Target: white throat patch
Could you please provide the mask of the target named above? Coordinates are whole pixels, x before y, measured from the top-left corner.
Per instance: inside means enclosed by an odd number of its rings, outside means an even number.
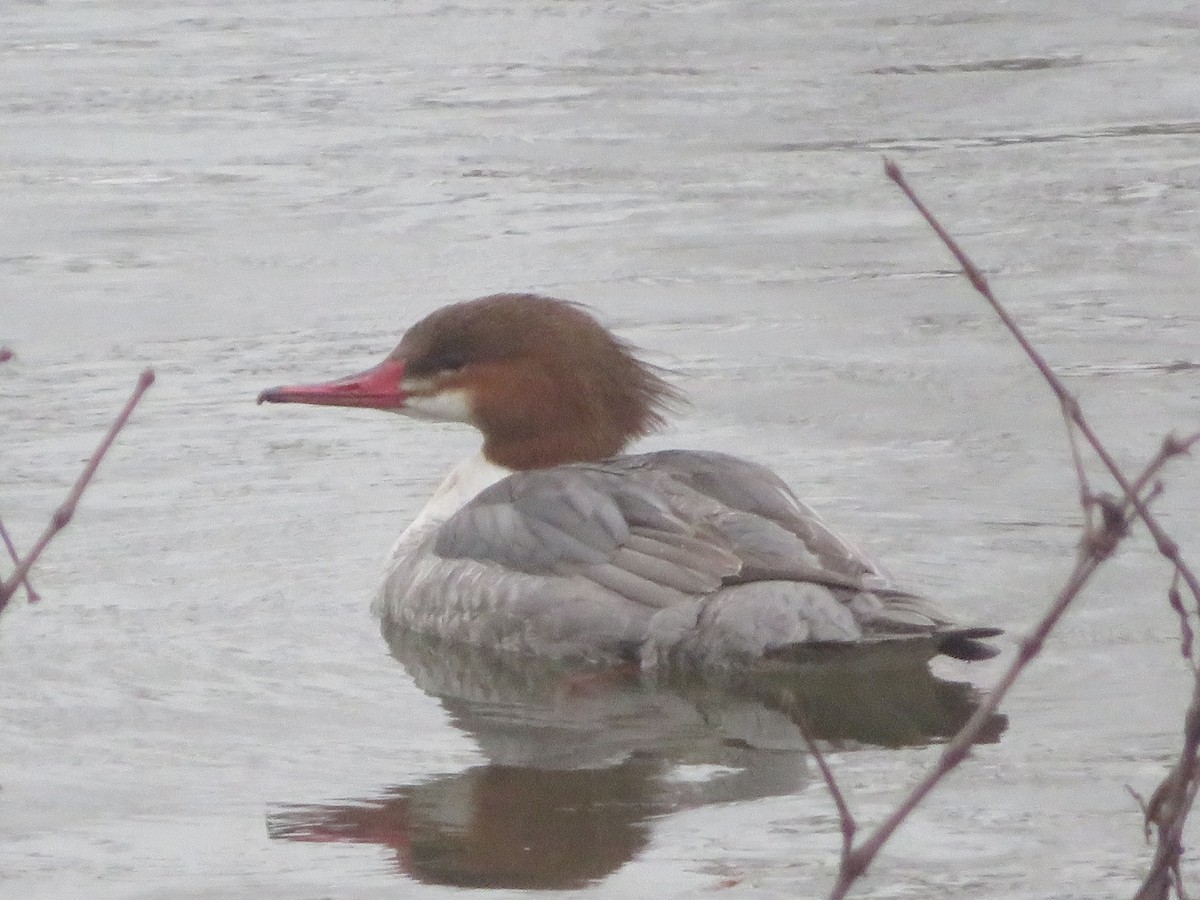
[[[431,421],[471,423],[471,412],[466,391],[462,389],[449,389],[430,394],[411,394],[407,397],[404,407],[396,411],[414,418]],[[407,390],[407,385],[401,386]]]

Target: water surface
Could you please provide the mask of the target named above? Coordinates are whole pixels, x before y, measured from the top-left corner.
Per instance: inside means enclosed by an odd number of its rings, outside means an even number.
[[[987,686],[1069,568],[1079,522],[1058,412],[1023,360],[880,169],[882,153],[894,157],[976,258],[1125,461],[1146,459],[1167,429],[1196,429],[1200,404],[1200,281],[1199,15],[1147,0],[1100,17],[1070,4],[1009,3],[984,10],[880,2],[336,3],[115,3],[9,3],[0,12],[0,340],[18,354],[0,369],[0,515],[27,547],[145,365],[160,375],[72,524],[33,573],[44,603],[16,608],[0,625],[0,880],[19,897],[358,897],[443,894],[378,840],[282,840],[296,810],[421,809],[442,815],[455,798],[587,796],[631,801],[608,819],[607,856],[561,889],[596,896],[820,895],[834,875],[839,838],[832,806],[799,753],[751,790],[719,792],[747,761],[693,759],[634,741],[566,774],[567,786],[539,793],[511,772],[495,774],[494,744],[392,656],[366,609],[389,545],[447,468],[475,444],[469,432],[351,411],[255,408],[252,397],[267,385],[357,371],[389,350],[405,326],[437,305],[494,291],[533,289],[583,301],[677,376],[694,403],[647,445],[732,449],[769,464],[898,575],[971,619],[1009,628],[1005,657],[985,664],[935,663],[938,678]],[[883,855],[858,896],[1128,897],[1148,856],[1126,784],[1150,791],[1176,748],[1188,685],[1162,565],[1141,536],[1110,564],[1005,705],[1009,728],[936,793]],[[861,821],[879,820],[937,755],[937,744],[845,741],[830,754]],[[1200,474],[1186,461],[1173,468],[1157,510],[1194,559]]]

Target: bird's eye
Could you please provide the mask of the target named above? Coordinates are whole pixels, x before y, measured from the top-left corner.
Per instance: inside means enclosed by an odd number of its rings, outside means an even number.
[[[459,371],[465,367],[466,363],[465,355],[461,353],[453,352],[440,357],[438,361],[438,367],[440,371],[453,373]]]

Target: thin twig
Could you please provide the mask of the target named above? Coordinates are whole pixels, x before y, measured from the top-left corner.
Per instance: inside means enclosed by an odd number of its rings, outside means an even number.
[[[141,373],[132,394],[89,459],[66,499],[54,512],[48,525],[31,550],[16,566],[15,570],[6,581],[0,582],[0,612],[2,612],[30,569],[53,538],[59,532],[70,522],[80,498],[117,435],[124,426],[141,397],[154,381],[154,372],[149,368]]]
[[[1076,398],[1072,395],[992,293],[985,277],[908,185],[898,167],[889,160],[885,162],[885,172],[908,197],[963,268],[964,274],[989,304],[1043,376],[1059,400],[1065,417],[1079,430],[1121,488],[1124,502],[1115,516],[1113,506],[1093,497],[1105,513],[1103,526],[1090,526],[1083,550],[1087,552],[1076,572],[1089,568],[1079,587],[1124,534],[1115,524],[1125,521],[1124,504],[1131,506],[1155,539],[1157,550],[1173,564],[1176,583],[1180,578],[1187,586],[1200,609],[1200,582],[1182,558],[1177,545],[1163,530],[1140,492],[1166,460],[1187,452],[1200,438],[1200,433],[1183,440],[1168,436],[1136,485],[1130,482],[1084,417]],[[1155,862],[1138,896],[1142,900],[1158,896],[1173,882],[1179,894],[1182,882],[1178,869],[1183,826],[1197,789],[1197,752],[1200,748],[1200,672],[1189,711],[1184,746],[1177,764],[1160,787],[1160,791],[1174,802],[1161,804],[1170,815],[1154,819],[1160,830]],[[1061,594],[1047,616],[1056,619],[1074,597]],[[1026,641],[1016,663],[1021,663],[1027,648],[1041,646]],[[1191,646],[1186,630],[1183,637]]]
[[[824,754],[820,749],[809,727],[804,710],[792,699],[784,696],[780,691],[779,703],[788,713],[791,720],[797,727],[806,746],[816,763],[837,810],[842,837],[841,858],[841,869],[845,870],[850,861],[857,824],[843,792],[840,787]]]
[[[1084,513],[1086,529],[1090,532],[1094,525],[1093,514],[1094,500],[1073,423],[1065,407],[1060,407],[1063,417],[1064,425],[1076,473],[1079,492],[1079,502]]]
[[[1187,814],[1194,802],[1200,781],[1197,777],[1197,752],[1200,747],[1200,679],[1198,679],[1185,719],[1185,740],[1179,759],[1156,790],[1147,804],[1144,816],[1147,826],[1154,824],[1158,836],[1154,859],[1150,868],[1135,896],[1135,900],[1157,900],[1169,896],[1169,890],[1173,885],[1181,898],[1186,896],[1178,890],[1182,883],[1179,868],[1183,850],[1182,834]]]
[[[14,565],[19,565],[20,561],[15,546],[1,520],[0,523],[0,537],[5,545],[11,559]],[[40,596],[32,586],[27,574],[21,581],[26,591],[28,602],[35,603],[40,600]]]
[[[1044,377],[1065,408],[1074,404],[1074,398],[1058,378],[1045,359],[1026,337],[1013,318],[994,296],[981,270],[974,264],[908,184],[898,166],[891,159],[884,159],[885,173],[905,194],[950,251],[975,289],[984,297]]]
[[[1021,642],[1017,656],[967,722],[943,749],[936,763],[921,779],[895,809],[850,855],[850,865],[843,869],[830,895],[830,900],[842,900],[853,883],[866,870],[895,831],[933,789],[962,761],[1025,667],[1038,653],[1045,639],[1102,561],[1081,548],[1081,556],[1067,582],[1032,633]]]
[[[1192,662],[1193,654],[1193,631],[1190,624],[1187,611],[1184,609],[1179,589],[1179,574],[1175,571],[1168,592],[1168,599],[1169,603],[1178,616],[1181,640],[1181,655],[1186,659]]]
[[[1200,431],[1181,439],[1170,433],[1164,438],[1156,455],[1152,458],[1143,471],[1133,482],[1133,486],[1136,493],[1141,494],[1147,484],[1157,473],[1164,463],[1178,456],[1188,454],[1193,446],[1200,444]]]
[[[1173,885],[1179,898],[1185,898],[1179,869],[1183,850],[1183,832],[1187,817],[1194,803],[1200,783],[1197,769],[1200,759],[1200,670],[1195,673],[1193,693],[1185,717],[1184,740],[1177,760],[1153,794],[1144,811],[1145,826],[1153,824],[1157,832],[1154,860],[1133,900],[1166,900]]]
[[[1155,540],[1158,551],[1174,565],[1191,592],[1196,603],[1200,608],[1200,581],[1182,559],[1175,541],[1168,536],[1137,494],[1119,466],[1085,419],[1077,400],[1067,389],[1045,359],[1030,342],[1013,318],[994,296],[983,274],[914,192],[895,163],[888,158],[885,162],[885,172],[901,189],[925,219],[962,267],[967,278],[990,305],[1052,389],[1070,420],[1077,426],[1135,509]]]
[[[1088,526],[1072,573],[1032,632],[1021,643],[1017,655],[975,713],[944,748],[938,760],[885,821],[858,846],[843,855],[843,863],[829,900],[842,900],[894,832],[941,780],[963,761],[985,725],[1029,662],[1037,656],[1047,637],[1097,569],[1127,533],[1131,514],[1146,522],[1162,554],[1172,561],[1177,577],[1187,582],[1200,605],[1200,585],[1180,557],[1176,544],[1157,525],[1141,492],[1168,460],[1187,451],[1200,439],[1200,433],[1182,441],[1169,436],[1137,479],[1129,482],[1084,418],[1078,402],[991,292],[985,277],[911,189],[897,166],[887,159],[884,171],[903,191],[955,257],[973,286],[988,302],[1045,379],[1060,402],[1067,427]],[[1072,427],[1076,426],[1122,488],[1121,500],[1092,496]],[[1190,769],[1181,762],[1178,776],[1194,798],[1199,781],[1195,776],[1196,750],[1200,743],[1200,680],[1189,716],[1188,740],[1184,753],[1191,749]],[[1182,884],[1178,870],[1178,840],[1162,840],[1166,825],[1160,825],[1159,855],[1163,856],[1162,872],[1178,886]],[[1182,821],[1170,820],[1171,838],[1182,833]],[[1093,524],[1089,508],[1098,504],[1104,514]]]

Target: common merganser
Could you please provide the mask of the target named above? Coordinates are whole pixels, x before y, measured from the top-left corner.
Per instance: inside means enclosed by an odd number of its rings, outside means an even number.
[[[960,626],[926,599],[897,587],[876,563],[834,532],[766,467],[722,453],[678,450],[619,456],[630,442],[658,428],[678,393],[650,366],[576,303],[531,294],[498,294],[440,308],[410,328],[384,362],[358,375],[319,384],[271,388],[259,394],[259,402],[369,407],[429,420],[468,423],[483,433],[482,452],[456,466],[396,544],[374,610],[387,626],[493,650],[602,663],[636,662],[643,668],[745,667],[827,646],[907,642],[916,650],[971,660],[991,657],[998,651],[977,639],[999,635],[999,628]]]

